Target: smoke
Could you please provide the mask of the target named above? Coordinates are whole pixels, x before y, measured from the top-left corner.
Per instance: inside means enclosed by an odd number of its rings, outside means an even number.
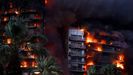
[[[133,1],[131,0],[72,0],[74,1],[70,0],[48,0],[48,4],[45,6],[48,6],[50,10],[51,9],[53,11],[53,15],[56,12],[64,10],[66,11],[67,10],[72,12],[76,14],[76,16],[79,16],[85,18],[94,18],[103,19],[110,18],[114,20],[118,21],[125,24],[131,23],[133,20],[133,14],[132,16],[133,10]]]
[[[133,26],[131,25],[133,22],[133,1],[131,0],[48,0],[48,2],[46,5],[46,26],[45,31],[48,37],[49,41],[48,47],[52,55],[56,57],[57,58],[59,63],[60,63],[62,67],[67,66],[67,63],[65,63],[67,58],[63,57],[65,55],[65,51],[63,45],[63,40],[61,39],[64,39],[62,35],[62,32],[64,32],[63,28],[77,21],[77,19],[84,18],[89,18],[93,19],[104,20],[105,18],[105,21],[109,20],[113,20],[109,22],[111,22],[114,21],[121,25],[113,25],[111,26],[115,26],[114,29],[117,26],[120,31],[121,32],[123,33],[126,39],[126,41],[129,45],[130,47],[126,52],[126,56],[127,54],[128,60],[126,61],[130,62],[131,59],[133,59],[132,52],[132,47],[133,45],[131,41],[133,41],[132,35],[133,33],[132,31],[128,31],[122,30],[120,28],[124,29],[125,27],[129,28],[133,28]],[[132,71],[131,65],[132,64],[128,63],[128,69]],[[63,68],[65,72],[67,72],[69,71],[65,68]],[[61,31],[59,30],[62,29]],[[67,75],[67,73],[65,74]]]

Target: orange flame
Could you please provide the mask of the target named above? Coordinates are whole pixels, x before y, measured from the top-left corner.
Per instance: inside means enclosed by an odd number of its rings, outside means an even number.
[[[8,17],[4,17],[3,21],[8,21]]]
[[[34,60],[32,63],[32,67],[37,67],[37,64]]]
[[[12,39],[11,38],[7,38],[7,44],[11,44],[12,43]]]
[[[102,44],[106,44],[106,40],[101,40],[100,44],[101,43]]]
[[[96,51],[100,52],[104,51],[103,50],[101,46],[97,46],[96,49]]]
[[[120,54],[122,55],[119,55],[119,60],[123,62],[124,62],[124,55]]]
[[[122,63],[118,62],[117,61],[116,67],[123,69],[124,69],[124,65]]]
[[[85,64],[84,66],[84,70],[86,71],[87,70],[87,66]]]
[[[117,68],[124,69],[124,64],[117,60],[113,62],[114,66],[115,64]]]
[[[28,66],[26,61],[22,61],[20,67],[23,68],[27,68]]]
[[[96,39],[88,32],[86,39],[86,43],[88,43],[92,42],[97,43],[99,41]]]
[[[95,62],[91,61],[87,63],[87,66],[91,66],[95,64],[93,63]]]

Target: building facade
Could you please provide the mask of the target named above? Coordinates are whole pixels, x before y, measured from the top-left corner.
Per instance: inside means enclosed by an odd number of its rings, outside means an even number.
[[[125,58],[124,51],[127,47],[127,45],[124,39],[124,37],[120,32],[112,31],[108,31],[97,29],[90,29],[93,31],[88,31],[88,29],[76,28],[70,27],[68,30],[68,49],[68,65],[70,70],[70,74],[73,75],[85,75],[87,74],[87,70],[89,70],[91,66],[96,66],[96,71],[97,75],[102,75],[101,71],[100,69],[104,66],[111,64],[115,65],[118,69],[120,69],[123,74],[125,70]]]
[[[70,28],[68,31],[68,64],[70,71],[71,75],[82,75],[85,71],[84,67],[85,61],[85,51],[86,47],[84,43],[85,39],[84,35],[84,31],[81,29],[74,28]]]
[[[42,39],[40,35],[44,35],[43,28],[44,30],[44,13],[36,9],[34,9],[31,7],[24,8],[20,6],[20,7],[15,5],[17,5],[15,1],[9,0],[10,1],[6,0],[8,1],[4,0],[6,1],[0,2],[2,4],[0,10],[0,44],[2,45],[6,44],[7,45],[12,46],[13,42],[14,42],[12,38],[6,34],[5,26],[9,25],[10,22],[13,22],[15,24],[23,23],[24,24],[23,27],[26,27],[27,30],[24,31],[27,31],[26,35],[23,35],[24,38],[22,39],[21,44],[18,44],[19,50],[18,49],[19,64],[15,64],[20,66],[19,67],[19,68],[21,72],[21,75],[40,75],[40,73],[37,69],[38,66],[36,61],[34,60],[39,56],[35,54],[34,55],[33,50],[36,50],[42,48],[42,46],[40,46],[40,43],[45,43],[44,39]],[[34,45],[34,47],[31,47],[31,45]],[[18,22],[19,21],[21,22]]]

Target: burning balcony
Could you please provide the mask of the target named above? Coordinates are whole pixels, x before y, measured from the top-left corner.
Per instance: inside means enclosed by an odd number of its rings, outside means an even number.
[[[3,43],[3,44],[10,45],[14,42],[13,41],[10,37],[5,36],[4,35],[2,39]]]
[[[33,52],[28,51],[30,52],[26,51],[20,51],[19,53],[19,57],[22,59],[36,59],[37,57],[37,55],[32,53]]]
[[[27,68],[25,69],[32,68],[37,68],[37,63],[34,61],[26,60],[22,60],[20,63],[20,68]]]

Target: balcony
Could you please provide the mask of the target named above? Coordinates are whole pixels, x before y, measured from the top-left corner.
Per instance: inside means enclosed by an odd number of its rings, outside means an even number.
[[[69,47],[72,48],[82,49],[86,49],[86,47],[83,42],[69,42]]]
[[[28,61],[24,60],[20,62],[20,68],[24,68],[22,69],[26,68],[24,69],[33,68],[37,68],[37,63],[34,61]]]
[[[85,40],[86,39],[81,36],[70,36],[69,39],[71,41],[79,41],[84,42]]]
[[[76,67],[78,68],[72,67],[69,69],[74,72],[84,72],[86,71],[82,68],[80,68]]]
[[[85,64],[85,59],[84,61],[81,57],[80,59],[75,59],[69,60],[69,64],[70,63],[76,64],[75,63],[81,64]]]
[[[72,51],[68,54],[71,56],[74,56],[85,57],[85,55],[84,51]]]

